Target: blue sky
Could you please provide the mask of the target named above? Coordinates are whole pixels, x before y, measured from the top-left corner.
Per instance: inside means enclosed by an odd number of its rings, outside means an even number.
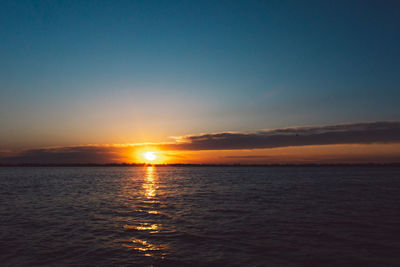
[[[0,5],[0,134],[1,146],[5,148],[79,144],[94,144],[162,141],[169,136],[234,130],[239,131],[295,126],[390,120],[399,119],[400,81],[400,4],[396,1],[2,1]]]

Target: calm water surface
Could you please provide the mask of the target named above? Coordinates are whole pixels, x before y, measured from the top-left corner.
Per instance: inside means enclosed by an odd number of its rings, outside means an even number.
[[[77,168],[0,168],[0,261],[2,266],[29,265],[163,265],[274,266],[391,266],[400,265],[400,168],[353,167],[146,167],[81,167]]]

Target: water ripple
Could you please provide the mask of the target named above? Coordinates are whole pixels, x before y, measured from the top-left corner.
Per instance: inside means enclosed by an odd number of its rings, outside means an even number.
[[[0,168],[0,261],[6,265],[166,265],[270,266],[281,265],[287,266],[396,265],[400,260],[399,223],[400,197],[400,168],[229,168],[183,168],[167,167],[159,168],[151,167],[140,168]]]

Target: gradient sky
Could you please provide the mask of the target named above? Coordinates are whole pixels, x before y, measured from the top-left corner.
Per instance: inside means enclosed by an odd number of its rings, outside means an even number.
[[[168,142],[170,136],[231,131],[250,131],[298,126],[311,126],[378,121],[392,121],[400,119],[400,1],[175,1],[0,1],[0,148],[7,151],[52,146],[69,146],[95,144],[119,144],[149,142]]]

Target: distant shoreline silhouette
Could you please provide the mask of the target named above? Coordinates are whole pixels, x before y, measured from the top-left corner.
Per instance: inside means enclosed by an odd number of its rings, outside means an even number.
[[[400,162],[393,163],[318,163],[294,164],[296,163],[290,164],[186,164],[182,163],[170,164],[158,164],[136,163],[107,163],[103,164],[89,163],[67,163],[51,164],[29,163],[5,164],[0,163],[0,167],[142,167],[146,166],[167,167],[400,167]]]

